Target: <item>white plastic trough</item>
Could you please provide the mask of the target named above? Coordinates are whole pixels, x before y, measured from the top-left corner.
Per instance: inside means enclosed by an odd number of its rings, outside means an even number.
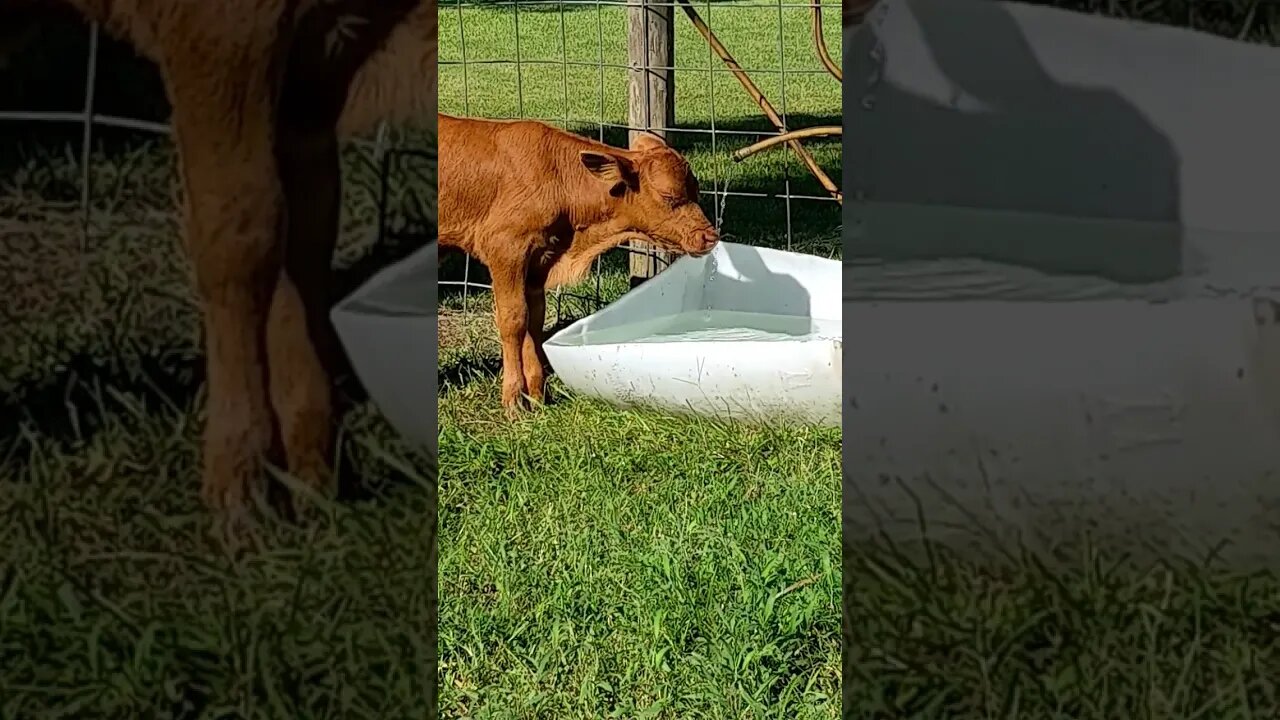
[[[841,326],[840,309],[841,266],[838,261],[801,254],[721,242],[713,252],[701,258],[682,257],[664,271],[600,311],[570,325],[546,341],[545,352],[558,377],[572,390],[620,405],[644,405],[673,411],[755,422],[802,422],[839,426],[841,409]],[[649,333],[687,317],[689,329],[705,311],[749,313],[767,329],[804,325],[809,332],[789,337],[784,334],[770,340],[662,341],[666,336]]]
[[[434,455],[437,450],[438,389],[437,298],[438,245],[434,241],[409,257],[381,271],[332,309],[331,319],[356,373],[375,405],[400,435]]]
[[[975,0],[885,0],[845,40],[845,221],[844,318],[856,348],[845,361],[845,537],[885,533],[900,542],[920,537],[922,516],[930,537],[982,554],[1017,541],[1040,549],[1089,531],[1096,540],[1147,555],[1203,556],[1213,548],[1238,565],[1276,564],[1280,548],[1280,224],[1280,93],[1280,52],[1198,34],[1036,7]]]

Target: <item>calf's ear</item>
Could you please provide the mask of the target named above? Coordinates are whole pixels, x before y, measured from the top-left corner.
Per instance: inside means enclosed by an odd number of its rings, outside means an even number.
[[[617,155],[592,151],[579,151],[580,159],[584,167],[594,176],[611,185],[610,193],[615,196],[621,195],[629,187],[637,187],[638,181],[634,168],[629,160]]]

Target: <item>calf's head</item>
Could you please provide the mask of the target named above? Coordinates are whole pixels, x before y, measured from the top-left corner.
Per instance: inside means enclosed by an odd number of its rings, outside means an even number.
[[[700,207],[698,182],[685,158],[651,132],[635,136],[628,151],[606,152],[586,150],[580,152],[581,163],[605,188],[612,217],[631,231],[646,236],[651,243],[674,254],[701,256],[711,251],[719,240],[719,234]]]

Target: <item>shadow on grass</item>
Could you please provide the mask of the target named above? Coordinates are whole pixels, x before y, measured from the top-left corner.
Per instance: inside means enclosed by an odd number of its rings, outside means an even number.
[[[91,350],[59,355],[58,365],[45,368],[43,374],[25,380],[16,391],[0,395],[0,460],[12,457],[27,440],[28,427],[68,448],[80,445],[105,429],[108,423],[133,414],[167,412],[180,416],[192,411],[206,378],[204,358],[196,347],[176,342],[157,351],[109,357]],[[375,487],[365,482],[355,458],[363,453],[359,443],[341,433],[339,500],[357,501],[370,499],[389,486],[418,484],[391,464],[383,463],[387,478]],[[406,243],[382,243],[351,266],[335,270],[332,290],[335,300],[354,290],[379,270],[416,250]],[[335,415],[339,422],[350,412],[367,401],[369,395],[352,370],[347,354],[340,349],[330,360],[335,380]]]
[[[500,357],[494,356],[481,356],[469,354],[458,358],[455,362],[446,365],[442,363],[438,370],[438,396],[448,395],[454,387],[459,387],[478,379],[488,379],[500,376],[502,369],[502,361]]]
[[[73,356],[40,382],[24,385],[21,390],[0,397],[0,459],[14,457],[29,439],[28,432],[35,432],[69,449],[79,446],[128,415],[166,413],[177,415],[191,412],[205,377],[204,359],[187,348],[174,348],[172,352],[104,364],[100,356],[88,353]],[[364,453],[360,444],[348,434],[340,434],[338,499],[353,502],[373,499],[389,487],[418,485],[414,479],[385,463],[383,479],[375,485],[367,482],[356,459]],[[363,402],[366,394],[353,374],[338,378],[335,413],[339,421]]]
[[[442,361],[438,369],[438,397],[448,396],[454,388],[460,388],[478,379],[494,379],[500,377],[502,372],[502,358],[497,355],[483,355],[468,353],[447,364]],[[577,317],[569,317],[552,324],[544,332],[544,337],[550,337],[576,321]],[[554,405],[557,399],[548,394],[543,404]],[[545,370],[547,380],[554,376],[554,369],[548,365]]]

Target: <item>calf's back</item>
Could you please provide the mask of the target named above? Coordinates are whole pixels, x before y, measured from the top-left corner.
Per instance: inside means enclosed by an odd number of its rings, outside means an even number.
[[[439,166],[440,244],[458,248],[485,258],[484,238],[496,232],[510,237],[542,232],[570,216],[587,216],[598,212],[602,193],[579,168],[578,151],[602,145],[535,121],[507,121],[464,118],[440,114],[438,118],[439,136]]]

